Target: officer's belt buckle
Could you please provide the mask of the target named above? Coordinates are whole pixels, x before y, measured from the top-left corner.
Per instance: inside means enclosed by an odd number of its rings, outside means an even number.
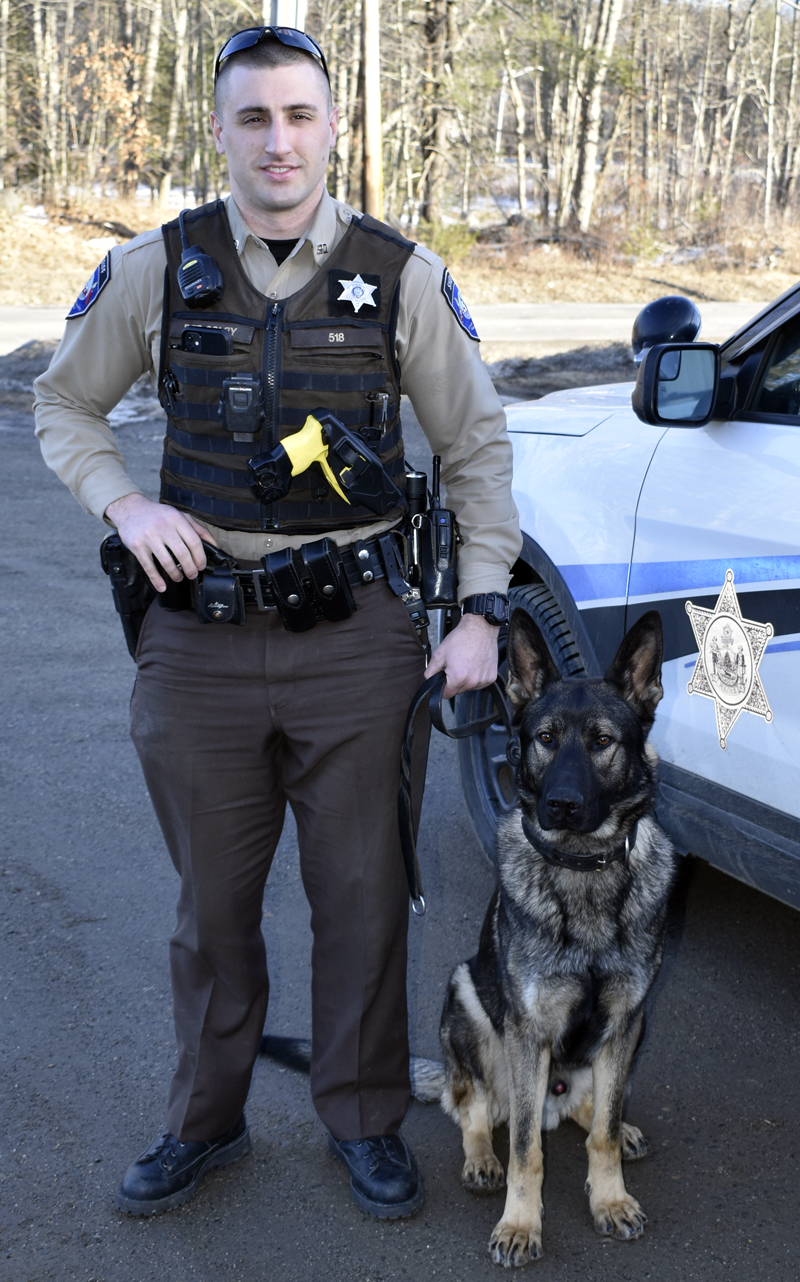
[[[264,596],[263,590],[266,583],[266,570],[262,568],[260,569],[255,569],[249,572],[252,577],[252,583],[257,607],[260,612],[268,612],[277,608],[274,602],[266,602]]]

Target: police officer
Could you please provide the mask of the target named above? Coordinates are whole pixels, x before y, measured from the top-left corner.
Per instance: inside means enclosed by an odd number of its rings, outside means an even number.
[[[37,432],[45,459],[88,510],[116,528],[157,589],[202,577],[207,565],[202,539],[252,569],[263,555],[295,550],[290,566],[324,536],[334,539],[350,575],[354,613],[300,632],[287,631],[278,612],[247,609],[245,624],[202,623],[192,610],[149,609],[139,640],[131,731],[168,848],[181,880],[177,927],[169,947],[179,1061],[169,1091],[164,1130],[126,1172],[116,1196],[120,1209],[145,1216],[187,1201],[208,1169],[232,1162],[250,1149],[244,1107],[267,1007],[268,981],[261,918],[262,891],[289,801],[296,817],[303,879],[312,910],[312,1097],[361,1209],[383,1218],[411,1215],[422,1205],[423,1182],[399,1129],[409,1101],[406,981],[407,895],[396,822],[399,750],[406,710],[425,669],[424,650],[402,600],[392,592],[380,538],[400,517],[345,504],[314,466],[296,478],[282,502],[260,505],[246,482],[247,457],[260,447],[224,419],[225,379],[243,379],[261,414],[261,441],[271,445],[299,429],[314,406],[324,406],[368,438],[398,487],[404,483],[399,388],[408,394],[433,449],[443,457],[443,478],[462,533],[458,592],[465,616],[433,654],[427,672],[446,671],[445,695],[490,684],[496,674],[498,603],[521,543],[510,487],[511,455],[503,413],[479,355],[475,326],[439,258],[327,195],[324,178],[337,124],[324,57],[317,44],[299,30],[264,27],[234,34],[217,57],[213,135],[230,173],[231,196],[112,250],[75,303],[53,363],[36,384]],[[145,372],[156,381],[168,418],[160,502],[150,501],[128,477],[106,415]],[[193,262],[201,250],[218,265],[222,288],[190,308]]]

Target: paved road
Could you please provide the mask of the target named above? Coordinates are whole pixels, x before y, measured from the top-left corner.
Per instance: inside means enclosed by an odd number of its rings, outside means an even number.
[[[575,345],[589,341],[628,342],[635,317],[641,309],[642,303],[584,304],[578,303],[505,304],[469,305],[482,341],[494,343],[568,343]],[[703,322],[701,339],[713,342],[722,341],[761,310],[761,304],[712,302],[698,304]]]
[[[521,304],[475,305],[472,310],[482,341],[496,343],[566,343],[574,345],[589,341],[629,341],[633,321],[641,306],[637,303],[599,304],[553,303],[549,304]],[[66,307],[32,307],[2,306],[0,310],[0,355],[6,354],[30,339],[58,339],[63,331]],[[760,305],[735,303],[703,303],[700,308],[703,319],[702,337],[708,341],[721,341],[758,311]]]

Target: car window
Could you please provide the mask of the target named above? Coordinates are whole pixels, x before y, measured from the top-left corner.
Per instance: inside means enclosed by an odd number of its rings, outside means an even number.
[[[770,355],[769,362],[757,388],[749,409],[761,412],[785,416],[800,416],[800,318],[794,318],[781,331]]]

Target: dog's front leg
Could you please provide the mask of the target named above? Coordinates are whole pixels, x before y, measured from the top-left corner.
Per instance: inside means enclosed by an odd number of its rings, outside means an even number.
[[[641,1026],[641,1013],[629,1028],[614,1035],[604,1044],[593,1065],[593,1112],[591,1128],[586,1143],[589,1160],[587,1186],[595,1228],[599,1233],[625,1240],[641,1237],[647,1218],[638,1202],[627,1193],[623,1180],[621,1154],[622,1116],[626,1081]]]
[[[521,1266],[541,1256],[543,1161],[541,1139],[541,1122],[548,1082],[550,1047],[537,1044],[531,1037],[529,1028],[506,1022],[504,1043],[509,1079],[509,1104],[510,1155],[507,1176],[507,1194],[503,1217],[495,1227],[489,1241],[493,1262],[507,1266]]]

